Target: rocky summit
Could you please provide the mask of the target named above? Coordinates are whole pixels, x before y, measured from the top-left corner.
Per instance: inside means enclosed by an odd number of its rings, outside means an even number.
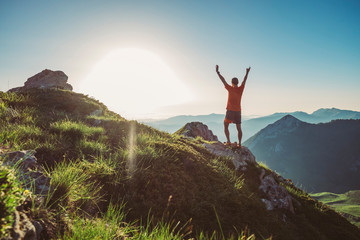
[[[9,92],[15,92],[22,91],[27,89],[38,88],[42,89],[51,88],[57,88],[67,90],[72,90],[73,88],[68,82],[67,84],[68,79],[68,76],[62,71],[54,71],[47,69],[46,69],[41,72],[27,79],[27,81],[25,82],[23,87],[19,87],[15,88],[9,90]]]

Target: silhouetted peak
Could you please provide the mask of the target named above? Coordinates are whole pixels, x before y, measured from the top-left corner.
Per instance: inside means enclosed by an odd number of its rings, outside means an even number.
[[[304,124],[308,124],[306,123],[301,121],[293,116],[288,114],[280,119],[274,123],[269,125],[263,129],[258,133],[257,137],[262,136],[268,138],[273,138],[279,135],[280,134],[286,134],[294,131],[299,127]]]
[[[300,126],[300,125],[304,123],[295,117],[289,114],[283,117],[279,120],[272,124],[270,125],[279,126],[285,128],[296,128]]]

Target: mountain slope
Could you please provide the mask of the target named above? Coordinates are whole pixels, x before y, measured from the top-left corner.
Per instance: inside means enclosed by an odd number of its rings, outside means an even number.
[[[289,115],[287,115],[275,123],[268,126],[244,143],[257,157],[258,161],[264,161],[271,169],[275,170],[285,177],[290,178],[296,183],[305,187],[308,191],[317,192],[321,191],[342,192],[359,188],[358,184],[360,181],[360,151],[358,144],[360,141],[360,120],[336,120],[329,123],[321,124],[311,124],[303,122]]]
[[[197,237],[201,235],[210,236],[215,229],[218,233],[223,232],[223,236],[239,236],[242,230],[247,228],[258,236],[271,237],[275,239],[338,239],[342,237],[349,239],[359,239],[360,231],[335,212],[313,199],[308,195],[266,169],[256,164],[250,164],[242,171],[237,170],[228,158],[215,156],[205,148],[201,139],[190,139],[177,135],[171,135],[132,121],[127,121],[109,110],[102,104],[95,100],[73,92],[57,90],[32,90],[22,93],[0,93],[0,136],[1,148],[8,151],[28,149],[34,149],[38,164],[37,171],[45,169],[43,173],[49,180],[49,192],[41,193],[33,192],[31,201],[20,207],[27,210],[29,219],[36,219],[43,226],[42,239],[75,237],[84,229],[91,229],[99,225],[111,228],[116,214],[122,208],[128,213],[126,218],[118,222],[115,233],[118,238],[135,238],[143,231],[140,226],[125,234],[125,228],[132,222],[145,223],[151,220],[147,228],[156,230],[156,223],[163,221],[181,221],[178,227],[173,225],[174,231],[189,232],[192,228],[192,233],[183,238]],[[294,214],[283,209],[267,210],[263,200],[264,192],[260,190],[260,174],[268,176],[273,174],[277,183],[281,183],[291,194],[294,203]],[[7,162],[6,157],[2,157],[1,162]],[[45,193],[45,198],[38,197]],[[220,239],[221,235],[215,234]]]

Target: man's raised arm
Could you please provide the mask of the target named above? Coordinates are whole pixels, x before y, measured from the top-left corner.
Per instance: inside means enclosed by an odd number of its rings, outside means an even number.
[[[221,75],[219,71],[219,67],[220,66],[216,65],[216,71],[221,81],[223,82],[224,86],[228,85],[226,81],[222,75]]]
[[[248,74],[250,71],[251,67],[250,67],[246,69],[246,73],[244,77],[244,79],[241,85],[242,86],[246,84],[246,79],[247,81]]]

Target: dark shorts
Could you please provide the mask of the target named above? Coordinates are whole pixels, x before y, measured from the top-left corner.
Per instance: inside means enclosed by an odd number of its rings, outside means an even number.
[[[241,111],[232,111],[228,110],[227,109],[226,114],[224,121],[226,123],[230,123],[241,124]]]

